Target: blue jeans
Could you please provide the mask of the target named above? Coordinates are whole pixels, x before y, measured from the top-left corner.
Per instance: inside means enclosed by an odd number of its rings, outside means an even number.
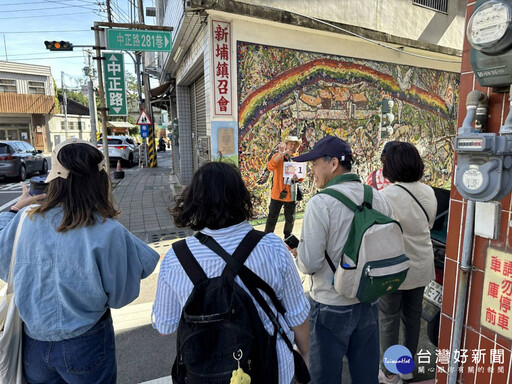
[[[381,351],[382,355],[390,347],[399,343],[400,319],[403,323],[404,346],[408,348],[414,358],[416,354],[421,326],[421,318],[423,302],[424,287],[414,288],[416,289],[402,290],[398,290],[390,294],[385,295],[379,298],[380,318],[381,330],[380,334],[381,338]],[[385,373],[391,374],[382,363],[382,368]]]
[[[378,301],[371,303],[342,306],[325,305],[310,299],[311,309],[309,317],[310,327],[310,364],[311,384],[340,384],[342,380],[343,356],[347,356],[352,383],[371,384],[378,384],[379,358],[379,334],[378,311]]]
[[[24,375],[28,384],[116,384],[117,372],[114,331],[109,309],[106,314],[87,332],[71,339],[54,342],[41,341],[33,339],[24,333],[23,341]]]

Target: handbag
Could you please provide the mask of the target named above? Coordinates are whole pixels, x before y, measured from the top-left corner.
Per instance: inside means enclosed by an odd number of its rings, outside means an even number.
[[[0,384],[24,384],[23,373],[23,359],[22,350],[23,324],[18,312],[15,302],[15,298],[13,290],[13,272],[15,261],[17,245],[23,222],[27,215],[25,210],[22,214],[16,231],[11,260],[7,285],[0,291]]]

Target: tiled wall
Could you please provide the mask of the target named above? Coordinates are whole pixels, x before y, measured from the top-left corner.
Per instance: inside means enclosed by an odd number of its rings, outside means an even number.
[[[191,180],[194,172],[194,168],[192,152],[198,143],[192,143],[191,130],[190,103],[190,90],[189,86],[199,77],[204,73],[205,83],[206,121],[208,127],[211,120],[210,115],[210,60],[208,40],[208,30],[205,25],[192,44],[177,72],[176,80],[178,85],[176,89],[177,102],[177,113],[179,129],[179,162],[180,164],[178,176],[182,185],[187,185]]]
[[[480,316],[483,287],[486,249],[490,246],[510,252],[512,244],[509,224],[512,210],[510,194],[501,201],[502,211],[500,234],[497,240],[490,240],[474,236],[472,263],[474,267],[469,279],[464,325],[462,336],[461,349],[468,349],[468,362],[462,366],[462,372],[458,376],[458,382],[466,384],[473,383],[484,383],[503,384],[511,382],[512,377],[511,370],[511,340],[502,337],[480,325]],[[451,200],[447,242],[443,294],[443,304],[441,320],[439,350],[444,349],[450,350],[453,333],[458,284],[459,280],[465,217],[467,204],[452,184],[451,193]],[[508,93],[493,93],[491,89],[480,87],[475,78],[469,62],[470,51],[468,41],[464,39],[463,55],[461,68],[459,110],[457,127],[461,126],[466,114],[466,97],[471,90],[479,90],[487,94],[489,98],[489,116],[487,131],[497,133],[509,111]],[[504,349],[504,373],[499,373],[497,363],[493,366],[490,361],[490,349]],[[485,363],[477,365],[472,361],[472,350],[483,349],[486,353]],[[438,364],[437,375],[438,383],[447,383],[447,365]],[[475,2],[469,1],[467,7],[466,24],[473,11]],[[474,366],[474,372],[469,371],[470,366]]]
[[[177,86],[176,90],[177,102],[177,110],[179,133],[180,168],[180,180],[181,184],[186,185],[191,181],[193,173],[192,150],[191,125],[190,108],[190,88],[187,86]]]

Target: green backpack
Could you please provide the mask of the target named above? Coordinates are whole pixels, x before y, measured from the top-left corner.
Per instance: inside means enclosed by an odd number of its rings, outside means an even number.
[[[341,192],[330,188],[325,189],[319,192],[334,197],[354,212],[354,216],[348,238],[343,249],[339,267],[335,267],[326,251],[325,256],[334,274],[334,287],[338,293],[349,298],[356,298],[363,303],[372,302],[381,296],[397,291],[405,279],[410,266],[409,258],[405,255],[402,231],[400,224],[395,220],[372,208],[372,202],[373,196],[372,187],[364,184],[364,202],[358,206]]]

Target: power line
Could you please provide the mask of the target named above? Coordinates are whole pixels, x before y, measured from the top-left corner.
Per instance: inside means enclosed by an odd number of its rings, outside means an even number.
[[[24,61],[37,60],[41,60],[58,59],[77,58],[83,58],[83,56],[65,56],[61,57],[47,57],[31,58],[17,59],[14,61]]]
[[[21,12],[28,12],[44,10],[51,10],[46,7],[46,8],[25,9],[21,10],[9,10],[7,11],[3,10],[2,13]],[[91,10],[96,10],[96,8],[90,8],[72,4],[74,5],[68,5],[64,6],[56,7],[51,8],[52,11],[57,9],[70,8],[75,8],[77,7],[86,9]]]
[[[67,5],[63,7],[56,7],[58,8],[62,8],[71,7],[76,8],[74,7],[81,8],[95,11],[97,9],[95,8],[91,8],[81,5],[71,4],[73,5]],[[46,3],[50,3],[63,4],[56,0],[45,0]],[[98,6],[99,8],[99,4],[97,4]],[[89,4],[92,5],[94,4]],[[53,7],[52,9],[54,9]]]
[[[10,17],[0,18],[0,20],[1,20],[10,19],[8,20],[17,19],[22,19],[37,18],[46,17],[44,18],[54,17],[58,17],[72,15],[86,14],[90,14],[90,12],[74,12],[76,13],[60,14],[38,15],[39,16],[26,16],[14,17]]]
[[[9,54],[9,57],[28,56],[46,55],[54,55],[60,53],[64,53],[62,52],[36,52],[38,53],[33,53],[15,54]]]
[[[0,31],[0,34],[14,34],[29,33],[27,34],[34,33],[51,33],[70,32],[89,32],[90,30],[91,29],[88,29],[84,30],[49,30],[29,31]]]
[[[47,1],[45,0],[41,0],[43,1],[25,2],[17,2],[9,4],[0,4],[0,7],[9,6],[27,5],[30,4],[38,4],[47,3]],[[86,0],[58,0],[57,3],[64,4],[74,1],[78,1],[84,3],[92,5],[95,5],[100,4],[97,1],[91,0],[90,1]]]
[[[116,11],[118,18],[120,21],[124,21],[129,23],[129,17],[119,6],[116,1],[112,1],[111,4],[111,8],[112,8]]]

